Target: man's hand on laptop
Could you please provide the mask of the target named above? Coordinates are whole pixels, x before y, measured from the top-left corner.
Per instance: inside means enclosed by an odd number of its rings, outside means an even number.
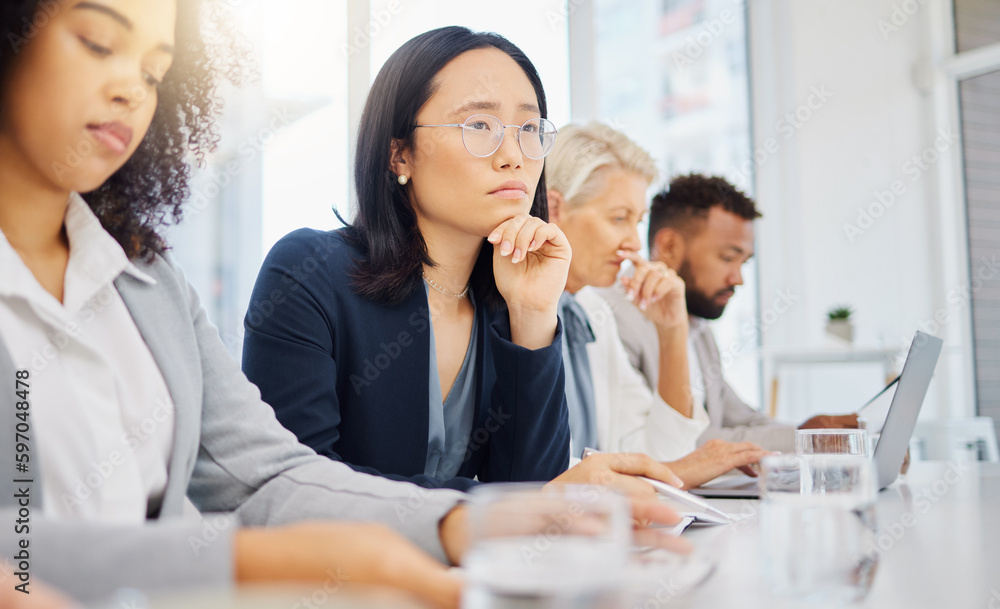
[[[684,490],[697,487],[733,469],[738,469],[748,475],[756,477],[757,473],[751,466],[770,453],[757,445],[749,442],[733,443],[713,438],[680,460],[666,463],[684,482]]]
[[[817,415],[807,420],[800,425],[798,429],[826,429],[849,428],[858,428],[858,415],[854,413],[843,415]]]

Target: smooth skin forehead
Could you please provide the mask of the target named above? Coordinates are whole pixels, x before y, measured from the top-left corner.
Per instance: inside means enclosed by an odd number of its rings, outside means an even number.
[[[177,9],[177,0],[80,0],[71,3],[63,10],[63,14],[70,16],[88,14],[108,19],[118,27],[159,50],[172,54],[175,36]]]
[[[523,120],[539,116],[538,102],[535,91],[523,69],[508,55],[501,50],[490,47],[465,52],[446,64],[435,77],[435,91],[418,113],[418,122],[429,120],[449,122],[462,122],[469,116],[475,114],[493,114],[508,124],[519,119]]]
[[[714,250],[730,248],[736,253],[748,258],[753,255],[754,247],[754,231],[753,222],[727,211],[721,207],[715,206],[710,208],[706,218],[695,222],[693,228],[693,235],[690,239],[692,246],[699,246]]]

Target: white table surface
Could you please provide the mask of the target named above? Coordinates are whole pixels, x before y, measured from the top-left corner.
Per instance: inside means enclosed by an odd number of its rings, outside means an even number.
[[[876,512],[884,548],[871,593],[865,601],[846,607],[889,609],[1000,609],[1000,464],[988,463],[951,464],[938,462],[915,462],[909,473],[880,494]],[[810,604],[773,597],[761,582],[758,552],[758,500],[714,499],[710,503],[727,512],[754,515],[731,525],[690,529],[683,535],[696,546],[696,556],[708,556],[716,565],[714,573],[694,591],[670,598],[664,603],[629,604],[628,608],[680,607],[753,609],[824,608],[828,605]],[[149,609],[280,609],[309,606],[302,601],[311,600],[319,606],[315,587],[303,586],[301,590],[256,590],[247,587],[232,593],[187,594],[154,600]],[[324,609],[400,609],[420,606],[389,591],[373,591],[367,594],[338,593],[325,600]],[[98,607],[120,609],[121,602]]]
[[[914,463],[908,474],[880,493],[877,508],[880,543],[883,550],[871,592],[865,601],[849,606],[880,609],[949,608],[1000,609],[1000,464],[982,463],[951,464],[942,462]],[[768,592],[760,576],[758,544],[758,519],[754,516],[730,525],[686,531],[684,536],[696,546],[696,552],[710,557],[717,565],[714,574],[693,592],[671,600],[667,607],[727,607],[752,608],[819,607],[775,597]],[[717,507],[731,513],[756,514],[759,501],[731,499],[710,500]]]

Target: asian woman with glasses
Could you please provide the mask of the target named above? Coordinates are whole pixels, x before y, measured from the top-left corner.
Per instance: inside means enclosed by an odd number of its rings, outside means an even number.
[[[358,214],[347,228],[328,232],[298,229],[276,244],[263,264],[245,320],[244,369],[285,426],[320,454],[349,464],[357,470],[432,487],[467,489],[478,482],[547,481],[613,482],[640,493],[652,493],[649,486],[627,475],[640,473],[680,484],[667,467],[641,456],[615,456],[586,462],[568,471],[569,432],[558,308],[572,253],[563,232],[549,222],[542,163],[558,135],[546,115],[545,93],[535,68],[521,50],[499,35],[449,27],[418,35],[392,54],[373,82],[359,128],[355,174]]]

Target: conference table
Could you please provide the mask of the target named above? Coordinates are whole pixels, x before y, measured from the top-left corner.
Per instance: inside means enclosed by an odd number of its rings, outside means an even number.
[[[887,609],[940,608],[1000,609],[1000,463],[915,462],[907,474],[879,494],[877,506],[879,565],[869,597],[850,607]],[[713,574],[693,591],[670,599],[666,607],[738,607],[743,609],[823,606],[772,596],[762,580],[759,563],[758,500],[714,499],[709,502],[726,512],[750,516],[734,524],[686,530],[684,536],[696,546],[696,556],[703,556],[716,563]]]
[[[905,476],[880,493],[877,505],[880,562],[869,597],[850,607],[888,609],[941,608],[1000,609],[1000,463],[970,463],[916,462]],[[709,576],[692,589],[632,603],[623,609],[645,609],[683,607],[755,609],[820,608],[824,605],[774,597],[766,588],[760,574],[758,518],[759,500],[713,499],[709,502],[726,512],[748,516],[732,524],[687,530],[683,535],[696,547],[690,561],[715,565]],[[158,598],[137,605],[120,599],[99,609],[141,606],[151,609],[284,609],[322,606],[326,609],[400,609],[422,606],[388,591],[342,591],[328,596],[313,585],[295,591],[242,588],[234,591]]]

